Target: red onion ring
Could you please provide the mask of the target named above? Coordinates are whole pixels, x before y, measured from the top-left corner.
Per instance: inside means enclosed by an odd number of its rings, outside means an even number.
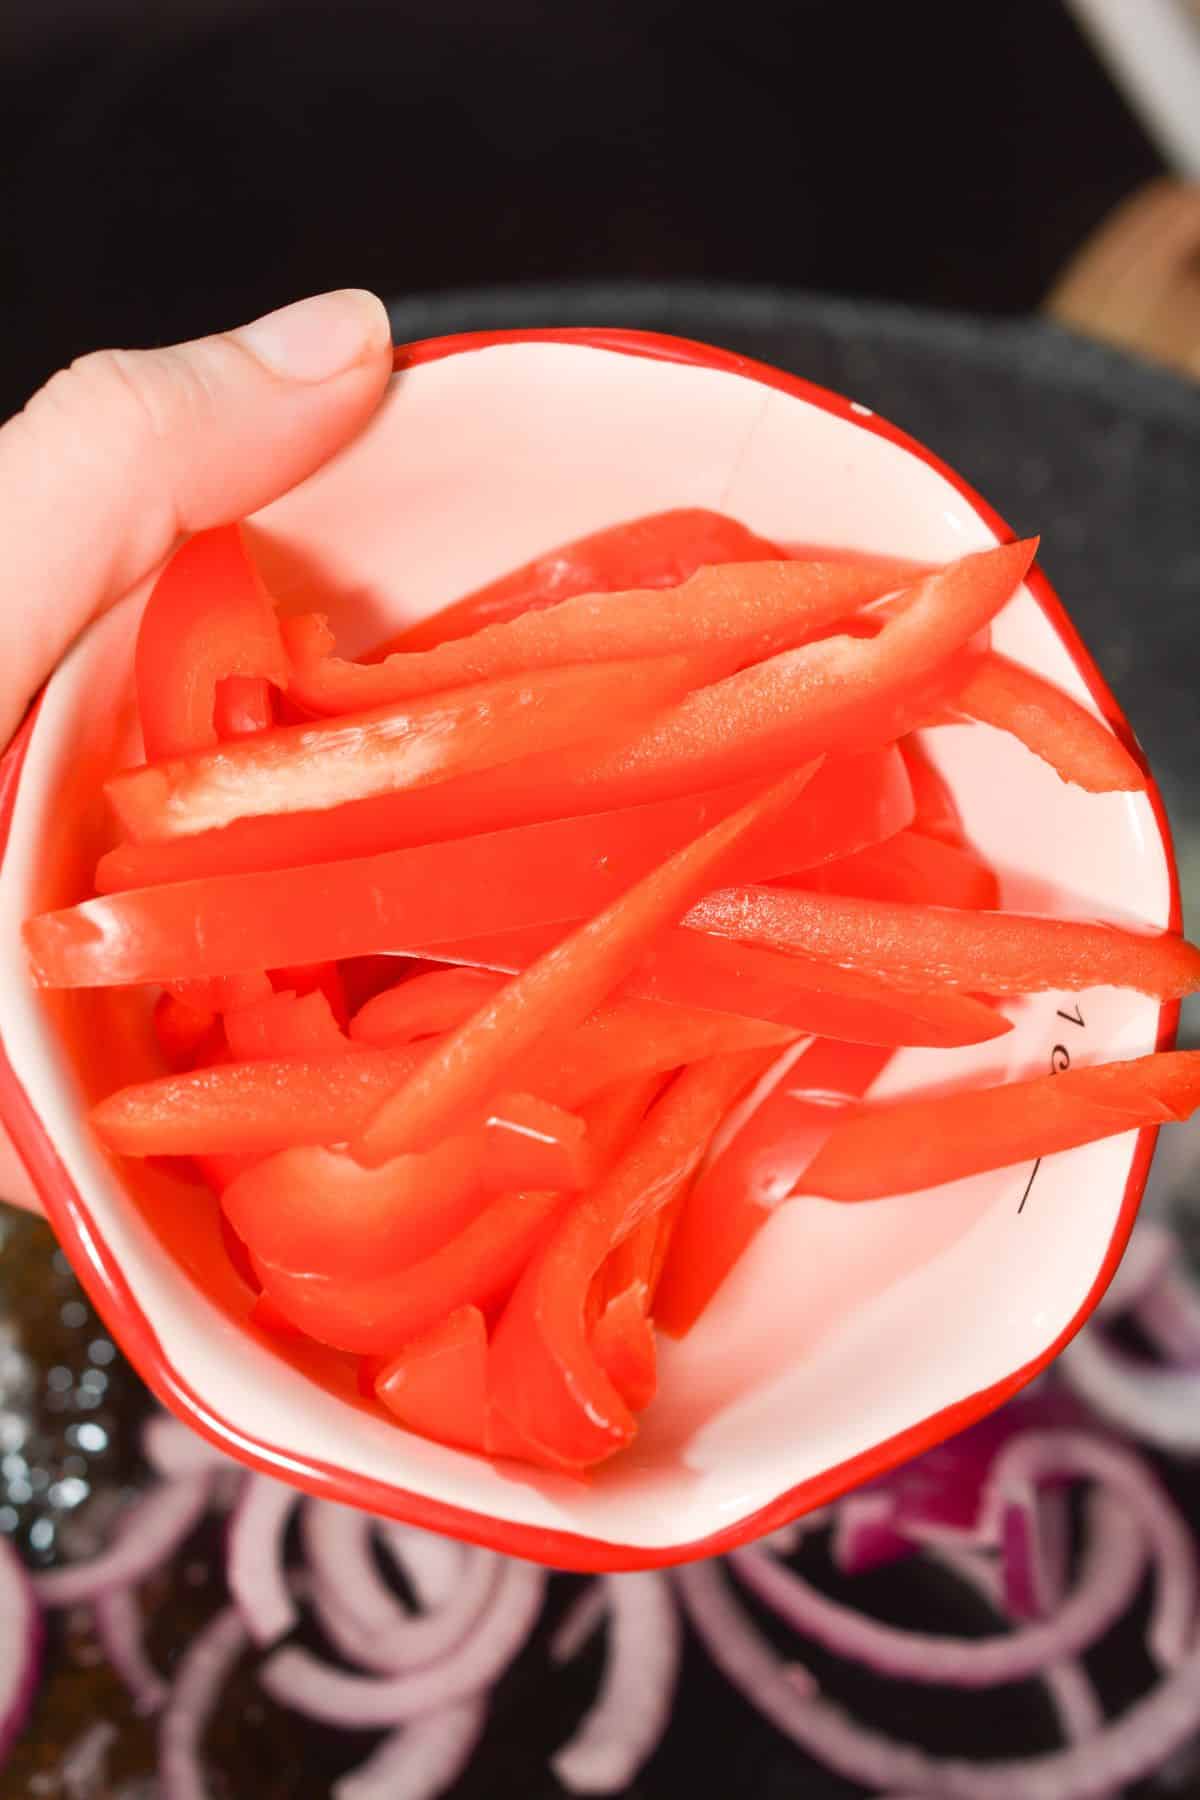
[[[444,1604],[455,1590],[461,1571],[464,1546],[451,1539],[415,1527],[386,1521],[380,1528],[380,1538],[385,1548],[410,1585],[419,1606],[432,1611]]]
[[[411,1617],[398,1596],[390,1589],[372,1555],[371,1542],[376,1522],[367,1514],[337,1502],[305,1500],[300,1519],[301,1539],[315,1590],[333,1616],[368,1640],[384,1637],[408,1623]],[[358,1649],[349,1652],[354,1660],[358,1660]]]
[[[1039,1675],[1046,1665],[1081,1651],[1120,1618],[1135,1598],[1146,1561],[1143,1543],[1127,1507],[1102,1495],[1093,1511],[1084,1562],[1076,1585],[1054,1618],[999,1637],[967,1639],[912,1631],[878,1621],[827,1596],[800,1575],[755,1548],[735,1551],[726,1559],[747,1587],[800,1635],[883,1676],[968,1688],[982,1688]]]
[[[312,1602],[316,1615],[337,1651],[364,1669],[387,1675],[428,1666],[452,1652],[467,1638],[486,1610],[499,1578],[501,1558],[483,1549],[470,1551],[457,1589],[438,1610],[415,1616],[408,1613],[388,1590],[387,1599],[396,1608],[393,1622],[372,1631],[345,1605],[339,1593],[318,1582],[313,1583]]]
[[[678,1612],[667,1579],[655,1573],[616,1574],[603,1578],[609,1619],[609,1652],[597,1699],[568,1743],[555,1754],[551,1766],[560,1782],[573,1793],[618,1793],[628,1786],[657,1746],[667,1727],[681,1663],[682,1637]]]
[[[208,1475],[192,1475],[170,1480],[146,1493],[124,1513],[117,1539],[109,1549],[84,1562],[40,1572],[32,1578],[38,1598],[47,1606],[62,1607],[91,1603],[108,1591],[140,1582],[166,1562],[195,1527],[209,1505],[210,1483]]]
[[[513,1561],[503,1563],[493,1595],[472,1636],[453,1653],[435,1664],[388,1678],[344,1673],[302,1649],[286,1648],[275,1653],[260,1671],[261,1684],[274,1699],[321,1722],[348,1727],[393,1726],[481,1692],[512,1662],[536,1625],[543,1602],[547,1573],[538,1567]]]
[[[294,1628],[299,1616],[287,1582],[284,1563],[284,1544],[288,1526],[299,1496],[295,1490],[259,1473],[247,1476],[230,1519],[226,1565],[227,1580],[233,1599],[254,1642],[261,1647],[269,1646]]]
[[[25,1722],[36,1688],[41,1654],[42,1622],[31,1580],[8,1542],[0,1537],[0,1766]]]
[[[1138,1325],[1154,1347],[1167,1361],[1195,1368],[1200,1366],[1200,1292],[1194,1279],[1177,1258],[1143,1293],[1132,1309]]]
[[[1104,1422],[1172,1454],[1185,1457],[1200,1454],[1200,1370],[1164,1367],[1138,1361],[1096,1332],[1079,1335],[1063,1352],[1060,1361],[1063,1375],[1073,1389]]]
[[[549,1651],[552,1662],[561,1666],[572,1661],[603,1623],[608,1614],[608,1594],[604,1582],[593,1578],[574,1598],[558,1624],[550,1640]]]
[[[333,1786],[333,1800],[433,1800],[450,1788],[467,1767],[487,1720],[487,1700],[477,1698],[454,1703],[424,1716],[389,1736],[364,1763]]]
[[[1096,1435],[1073,1431],[1034,1431],[1010,1439],[998,1454],[988,1479],[984,1516],[994,1521],[1016,1490],[1047,1480],[1093,1480],[1126,1501],[1144,1537],[1156,1567],[1155,1599],[1146,1640],[1157,1661],[1167,1669],[1181,1662],[1194,1641],[1200,1583],[1192,1534],[1149,1469],[1135,1454]]]
[[[157,1413],[150,1416],[142,1427],[141,1444],[144,1457],[156,1474],[169,1478],[225,1469],[242,1472],[241,1466],[179,1420],[166,1413]]]
[[[139,1715],[148,1716],[160,1711],[168,1696],[168,1686],[151,1663],[144,1645],[142,1612],[136,1592],[131,1586],[109,1589],[93,1602],[92,1614],[97,1636],[106,1658],[129,1692],[135,1710]]]
[[[210,1790],[201,1761],[201,1742],[224,1685],[250,1641],[239,1610],[232,1603],[221,1610],[191,1642],[179,1666],[160,1726],[159,1759],[163,1800],[210,1800]]]
[[[1173,1233],[1161,1223],[1148,1217],[1142,1217],[1138,1221],[1112,1281],[1096,1307],[1094,1316],[1098,1319],[1107,1319],[1120,1315],[1135,1306],[1147,1290],[1156,1283],[1171,1264],[1176,1254],[1176,1245]]]
[[[699,1563],[675,1571],[674,1579],[695,1628],[714,1663],[762,1715],[817,1760],[844,1777],[872,1789],[911,1790],[929,1800],[1094,1800],[1149,1774],[1200,1726],[1200,1650],[1194,1652],[1146,1698],[1084,1743],[1036,1757],[987,1763],[937,1757],[860,1726],[825,1699],[801,1697],[776,1653],[738,1607],[716,1564]]]

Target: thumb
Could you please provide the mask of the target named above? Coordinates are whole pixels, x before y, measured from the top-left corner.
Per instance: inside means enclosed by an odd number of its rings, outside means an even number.
[[[301,301],[235,331],[156,351],[96,351],[54,377],[0,433],[0,747],[9,739],[29,701],[83,625],[161,563],[179,534],[240,518],[281,494],[321,464],[362,427],[381,397],[391,366],[389,326],[383,304],[367,292],[347,290]]]

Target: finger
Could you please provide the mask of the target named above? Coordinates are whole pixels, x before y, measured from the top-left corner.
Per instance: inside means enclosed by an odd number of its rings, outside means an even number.
[[[256,509],[305,477],[362,427],[381,396],[391,366],[389,326],[383,305],[371,294],[348,290],[302,301],[235,331],[158,351],[97,351],[54,377],[0,433],[0,745],[7,741],[30,699],[84,623],[158,565],[180,533],[230,521]]]

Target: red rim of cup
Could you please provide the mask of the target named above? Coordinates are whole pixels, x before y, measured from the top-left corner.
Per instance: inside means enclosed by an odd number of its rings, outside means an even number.
[[[770,1531],[925,1452],[1000,1406],[1045,1368],[1086,1322],[1113,1277],[1131,1232],[1157,1139],[1157,1127],[1140,1130],[1118,1217],[1103,1264],[1075,1317],[1043,1353],[999,1381],[782,1493],[770,1502],[706,1538],[666,1546],[628,1546],[567,1531],[502,1520],[417,1494],[247,1435],[208,1405],[167,1357],[8,1061],[0,1039],[0,1116],[29,1172],[49,1222],[94,1304],[121,1348],[160,1401],[216,1447],[246,1464],[315,1494],[540,1563],[581,1572],[651,1568],[725,1553]],[[837,394],[750,358],[698,342],[649,332],[613,329],[535,329],[465,333],[428,339],[394,349],[396,371],[508,344],[560,343],[730,373],[791,395],[904,448],[946,479],[1003,542],[1016,536],[996,512],[954,471],[908,434]],[[1119,706],[1044,574],[1036,564],[1025,583],[1052,624],[1107,722],[1144,767],[1146,762]],[[0,761],[0,859],[6,847],[19,781],[37,710],[36,704]],[[1169,930],[1181,930],[1182,916],[1177,867],[1162,796],[1147,769],[1149,798],[1167,859],[1170,888]],[[1167,1049],[1176,1041],[1178,1002],[1160,1008],[1157,1049]]]

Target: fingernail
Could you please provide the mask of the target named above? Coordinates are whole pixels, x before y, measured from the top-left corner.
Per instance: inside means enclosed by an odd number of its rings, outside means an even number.
[[[308,298],[274,311],[232,333],[233,338],[272,373],[287,379],[310,383],[327,381],[381,351],[391,338],[386,311],[380,299],[365,290],[345,289]]]

